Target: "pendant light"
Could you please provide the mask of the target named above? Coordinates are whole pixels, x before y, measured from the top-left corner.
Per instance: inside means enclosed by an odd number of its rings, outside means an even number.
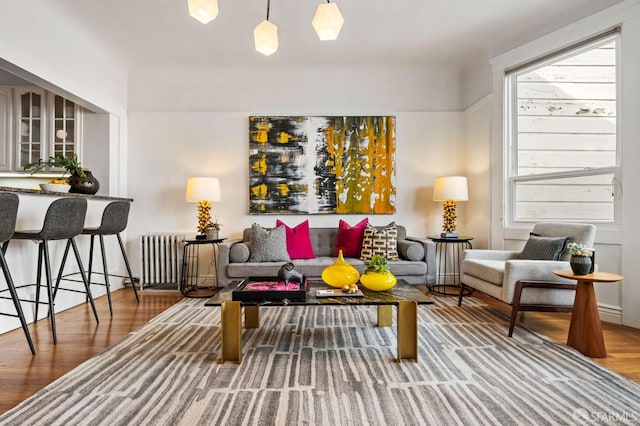
[[[259,52],[267,56],[271,55],[277,51],[279,45],[278,38],[278,27],[270,22],[269,23],[270,0],[267,0],[267,10],[266,19],[257,25],[254,30],[254,37],[255,49]]]
[[[201,23],[206,24],[216,18],[219,12],[218,5],[218,0],[188,0],[188,4],[189,14],[194,18],[201,22]]]
[[[331,3],[327,0],[327,3],[318,5],[315,15],[312,21],[312,24],[320,40],[336,40],[344,22],[344,19],[338,7],[335,3]]]

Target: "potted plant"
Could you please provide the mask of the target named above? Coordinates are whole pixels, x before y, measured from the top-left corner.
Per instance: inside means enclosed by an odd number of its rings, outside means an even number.
[[[218,222],[216,217],[215,221],[209,220],[206,224],[204,228],[205,233],[208,240],[218,239],[219,237],[219,231],[222,225]]]
[[[365,273],[361,276],[360,281],[367,289],[375,291],[385,291],[395,286],[397,279],[389,270],[387,260],[384,256],[374,254],[370,260],[365,261],[365,267],[366,265]]]
[[[593,259],[592,258],[593,253],[593,249],[588,248],[582,243],[576,243],[572,242],[567,245],[568,249],[569,249],[571,254],[570,265],[572,270],[574,274],[579,275],[585,275],[591,272],[592,268]]]
[[[51,183],[61,183],[62,180],[70,185],[70,192],[74,193],[95,194],[99,188],[99,183],[88,169],[87,171],[80,165],[78,156],[74,154],[73,156],[67,157],[60,155],[51,157],[46,161],[39,160],[37,163],[28,163],[24,166],[24,170],[30,171],[32,175],[48,167],[63,167],[65,170],[61,178],[52,180]],[[65,178],[68,172],[69,177]]]

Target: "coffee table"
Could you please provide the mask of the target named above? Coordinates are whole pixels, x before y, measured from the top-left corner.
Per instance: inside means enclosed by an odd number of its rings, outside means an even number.
[[[397,306],[397,362],[403,359],[418,360],[418,318],[417,305],[432,304],[433,300],[415,287],[400,278],[395,286],[386,292],[376,292],[361,288],[364,297],[336,297],[320,298],[316,297],[316,290],[332,288],[321,281],[309,281],[309,291],[305,301],[293,302],[286,301],[280,302],[241,302],[232,300],[232,292],[242,281],[233,282],[206,302],[204,306],[221,306],[221,316],[222,347],[220,362],[233,361],[241,364],[242,358],[242,309],[244,309],[244,322],[245,328],[259,328],[259,307],[270,307],[281,308],[289,306],[345,306],[364,305],[377,306],[377,325],[383,327],[390,327],[392,323],[392,316],[393,306]]]

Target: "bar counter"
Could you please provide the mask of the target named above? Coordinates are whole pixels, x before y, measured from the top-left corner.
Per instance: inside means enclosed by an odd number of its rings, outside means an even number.
[[[69,197],[86,198],[90,200],[98,200],[113,201],[117,200],[124,201],[133,202],[132,198],[115,197],[111,196],[99,195],[93,195],[72,193],[68,193],[45,191],[37,189],[28,189],[24,188],[10,187],[0,186],[0,192],[10,192],[19,194],[34,195],[50,196],[63,197]]]

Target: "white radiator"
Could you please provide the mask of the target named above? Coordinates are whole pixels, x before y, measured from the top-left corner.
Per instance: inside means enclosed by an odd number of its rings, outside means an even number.
[[[147,234],[140,236],[141,281],[139,286],[142,288],[157,285],[175,284],[177,288],[181,266],[182,244],[185,237],[183,234]]]

